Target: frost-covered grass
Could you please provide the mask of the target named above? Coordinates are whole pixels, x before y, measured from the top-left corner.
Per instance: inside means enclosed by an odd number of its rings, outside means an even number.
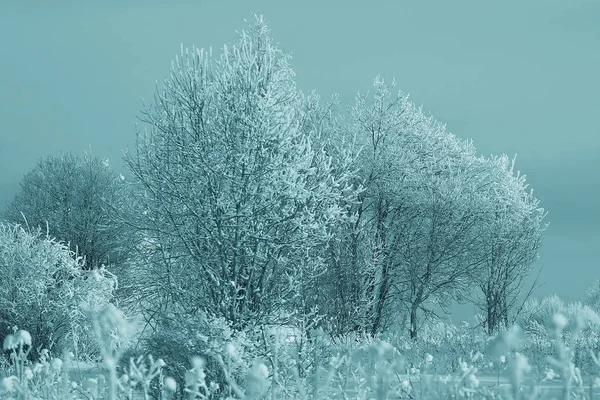
[[[93,317],[93,324],[103,361],[97,366],[87,364],[79,369],[71,354],[57,357],[42,349],[37,360],[31,360],[30,354],[35,339],[26,331],[18,329],[4,339],[3,348],[10,355],[0,369],[0,398],[5,399],[334,399],[473,399],[592,398],[599,395],[598,359],[591,353],[594,364],[583,371],[574,363],[578,334],[577,322],[572,335],[564,335],[568,322],[563,314],[555,314],[547,324],[549,332],[556,340],[552,343],[554,353],[534,367],[526,354],[529,341],[516,326],[492,338],[470,337],[456,328],[453,339],[435,344],[435,339],[408,341],[402,337],[374,338],[360,338],[354,335],[333,339],[320,330],[313,331],[310,337],[286,334],[282,337],[263,335],[265,352],[243,347],[237,342],[226,343],[222,353],[213,352],[202,358],[190,353],[189,364],[182,377],[169,376],[167,363],[150,355],[130,359],[127,368],[117,366],[125,348],[120,344],[128,329],[128,323],[116,308],[108,307]],[[457,351],[450,346],[461,348],[464,353],[451,362]],[[209,365],[220,370],[220,375],[210,375]],[[219,383],[209,379],[209,375],[224,377]],[[456,346],[462,341],[464,346]]]

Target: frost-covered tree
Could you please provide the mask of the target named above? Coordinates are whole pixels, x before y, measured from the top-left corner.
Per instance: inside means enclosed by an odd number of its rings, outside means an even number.
[[[394,206],[392,199],[394,187],[392,183],[400,180],[403,172],[400,156],[397,152],[399,145],[394,130],[398,121],[392,121],[396,115],[389,111],[397,104],[389,104],[389,92],[381,79],[377,78],[375,82],[377,95],[371,104],[369,96],[357,95],[356,105],[349,110],[350,122],[338,121],[330,130],[330,135],[335,137],[333,149],[339,159],[349,160],[349,168],[358,170],[351,183],[359,195],[347,209],[349,218],[337,227],[335,239],[330,242],[326,260],[328,264],[331,286],[323,306],[328,308],[328,317],[331,330],[336,333],[344,333],[350,330],[362,330],[373,334],[381,328],[384,309],[389,297],[390,276],[386,261],[377,255],[385,254],[387,245],[386,232],[389,218],[395,218],[389,212]]]
[[[76,254],[84,257],[84,268],[88,269],[105,265],[121,263],[125,252],[124,227],[113,211],[115,206],[122,203],[125,195],[125,186],[120,176],[110,169],[106,161],[87,154],[81,157],[70,152],[57,156],[50,156],[39,160],[35,167],[23,177],[18,191],[3,215],[7,221],[27,225],[33,229],[39,227],[60,241],[67,243]]]
[[[470,171],[468,161],[463,159],[464,165],[450,166],[448,172],[424,181],[424,186],[414,193],[415,199],[406,206],[405,218],[400,219],[395,226],[393,262],[396,266],[395,279],[398,289],[398,297],[407,307],[410,337],[415,339],[422,325],[420,314],[430,317],[436,304],[447,311],[450,300],[462,298],[470,289],[470,279],[480,271],[483,261],[474,251],[478,244],[476,228],[480,220],[480,214],[473,206],[473,201],[477,188],[468,178]]]
[[[302,129],[309,133],[315,145],[324,149],[327,155],[331,158],[333,167],[331,173],[334,179],[345,179],[348,174],[352,177],[349,181],[354,195],[341,199],[340,207],[345,210],[345,218],[341,218],[331,231],[331,239],[323,250],[323,260],[327,267],[326,271],[314,281],[310,291],[304,291],[303,308],[304,314],[308,319],[309,326],[304,327],[309,329],[317,320],[333,334],[342,334],[356,329],[362,320],[360,312],[361,296],[360,284],[365,259],[357,253],[363,251],[364,245],[361,241],[360,232],[363,223],[355,209],[363,192],[357,163],[358,151],[352,144],[352,140],[339,112],[339,102],[336,95],[329,102],[324,104],[319,101],[319,96],[313,92],[305,98]]]
[[[312,296],[316,279],[326,271],[322,259],[323,250],[331,237],[331,228],[344,218],[343,199],[353,196],[346,172],[337,173],[324,147],[311,137],[318,131],[310,128],[311,108],[306,106],[306,99],[295,86],[288,56],[275,46],[261,17],[257,17],[248,30],[243,32],[232,46],[224,46],[220,58],[214,59],[211,53],[196,49],[184,50],[172,65],[170,77],[156,94],[154,107],[144,112],[146,130],[138,133],[136,150],[126,155],[126,161],[135,179],[139,211],[134,223],[144,244],[138,266],[135,293],[139,306],[146,314],[163,315],[175,304],[189,313],[198,310],[224,318],[236,327],[242,327],[253,321],[275,320],[292,315]]]
[[[87,271],[82,269],[82,259],[77,257],[64,245],[38,231],[34,232],[27,231],[18,225],[0,223],[0,303],[0,342],[11,332],[14,326],[28,331],[33,336],[36,348],[32,354],[36,355],[38,345],[42,348],[51,349],[59,354],[63,350],[91,350],[82,348],[83,344],[91,343],[93,335],[86,311],[105,308],[111,300],[116,284],[114,276],[103,269]]]
[[[444,126],[425,114],[402,93],[393,94],[394,84],[388,85],[378,76],[374,82],[374,95],[357,95],[356,104],[350,109],[350,121],[339,141],[341,147],[346,147],[356,154],[356,162],[352,165],[359,170],[354,186],[363,189],[350,213],[354,217],[340,235],[330,259],[330,264],[342,271],[343,280],[336,283],[345,289],[333,297],[339,304],[353,304],[343,315],[352,314],[351,323],[374,334],[391,321],[400,317],[396,310],[400,307],[409,314],[412,337],[416,336],[418,328],[418,313],[431,311],[425,306],[429,302],[456,295],[467,284],[467,279],[481,263],[470,255],[474,240],[473,229],[480,215],[471,205],[478,189],[476,177],[478,172],[474,149],[470,142],[460,140],[445,130]]]
[[[350,121],[343,143],[357,153],[356,166],[359,170],[356,186],[364,188],[356,205],[352,208],[353,224],[346,228],[331,264],[344,266],[345,276],[350,277],[342,297],[358,299],[353,310],[363,316],[360,325],[375,333],[391,320],[402,318],[395,309],[403,309],[408,320],[411,337],[416,337],[423,316],[430,316],[438,306],[445,310],[452,299],[463,300],[472,296],[473,281],[485,296],[478,303],[486,313],[487,329],[494,331],[516,313],[524,280],[532,269],[546,225],[542,222],[546,215],[526,183],[524,176],[515,173],[506,156],[486,158],[477,155],[471,141],[458,139],[440,123],[417,107],[403,93],[392,94],[393,85],[387,85],[377,76],[373,96],[358,96],[355,106],[350,110]]]
[[[493,334],[503,327],[507,327],[513,322],[523,303],[535,287],[523,294],[524,279],[530,274],[542,243],[543,234],[547,226],[543,221],[547,213],[540,207],[539,202],[528,188],[525,176],[514,172],[514,160],[510,163],[506,155],[498,157],[491,157],[485,160],[483,166],[485,173],[481,175],[483,192],[480,204],[484,218],[477,231],[479,242],[476,251],[485,259],[483,271],[474,278],[480,290],[474,302],[483,312],[488,333]]]

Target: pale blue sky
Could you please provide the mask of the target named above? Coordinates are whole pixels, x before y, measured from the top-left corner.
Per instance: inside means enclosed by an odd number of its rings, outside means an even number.
[[[541,280],[547,283],[537,294],[556,293],[570,301],[579,297],[591,281],[600,277],[600,127],[597,116],[600,105],[600,0],[521,0],[485,1],[479,0],[359,1],[207,0],[199,1],[85,0],[21,1],[0,0],[0,34],[1,40],[0,87],[0,207],[12,197],[22,175],[33,167],[38,158],[63,151],[82,152],[90,146],[96,155],[109,158],[116,169],[122,171],[121,150],[133,144],[135,119],[141,107],[141,98],[151,99],[155,81],[164,79],[181,43],[216,49],[233,38],[253,12],[266,15],[274,37],[285,50],[293,52],[298,84],[304,90],[316,89],[325,97],[338,92],[343,102],[351,102],[356,92],[368,89],[375,75],[396,79],[399,86],[459,137],[472,138],[480,153],[518,153],[517,167],[525,173],[551,220],[540,262],[545,267]]]

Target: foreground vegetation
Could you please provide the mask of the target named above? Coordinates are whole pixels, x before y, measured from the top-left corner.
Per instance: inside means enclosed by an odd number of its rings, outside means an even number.
[[[472,335],[477,331],[465,324],[460,328],[449,326],[431,327],[429,340],[412,341],[407,338],[389,337],[385,339],[352,336],[333,338],[318,330],[312,331],[308,337],[280,331],[270,335],[263,332],[263,346],[242,347],[239,336],[225,345],[221,352],[205,351],[203,356],[194,355],[190,359],[183,376],[175,378],[169,375],[169,367],[164,360],[147,356],[131,357],[124,363],[127,346],[123,344],[131,329],[130,324],[116,308],[109,306],[101,312],[93,314],[92,320],[102,357],[102,372],[77,382],[69,372],[73,354],[66,354],[61,358],[53,356],[48,350],[41,350],[39,358],[34,362],[29,356],[34,344],[30,334],[23,330],[16,330],[4,339],[3,348],[10,355],[1,368],[0,394],[3,399],[260,399],[401,399],[456,398],[475,399],[563,398],[591,398],[598,390],[600,363],[592,350],[580,340],[588,322],[579,317],[570,323],[564,314],[554,314],[546,326],[552,354],[545,355],[536,343],[540,338],[527,337],[517,325],[493,337]],[[589,351],[589,362],[577,357],[575,353]],[[598,350],[597,340],[593,347]]]

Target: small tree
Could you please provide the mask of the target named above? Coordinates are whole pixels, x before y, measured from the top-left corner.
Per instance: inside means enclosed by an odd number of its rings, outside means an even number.
[[[25,224],[33,229],[40,228],[51,236],[69,245],[70,249],[83,258],[83,267],[89,269],[105,265],[121,263],[125,252],[123,248],[124,242],[123,226],[115,216],[111,208],[123,201],[125,190],[124,182],[108,165],[106,161],[86,155],[82,157],[70,153],[57,156],[51,156],[40,160],[34,168],[23,177],[19,190],[5,212],[4,218],[9,222]]]

